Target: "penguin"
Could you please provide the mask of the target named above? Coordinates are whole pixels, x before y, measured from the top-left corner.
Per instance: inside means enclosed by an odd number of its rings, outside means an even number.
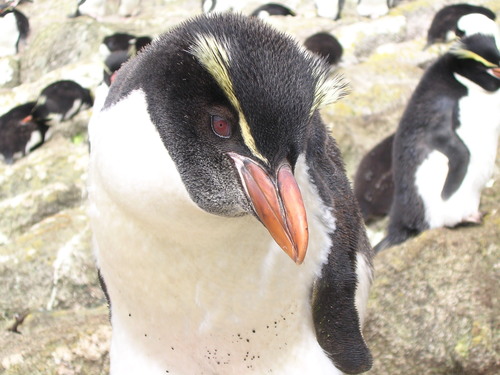
[[[357,3],[357,13],[361,16],[373,18],[377,18],[382,16],[388,13],[390,8],[394,7],[395,3],[395,0],[359,0]]]
[[[0,4],[0,57],[5,56],[14,55],[18,53],[21,45],[28,37],[30,28],[28,18],[23,13],[18,10],[10,3],[6,3],[4,4]]]
[[[92,95],[89,89],[84,88],[77,83],[71,80],[61,80],[52,83],[41,91],[34,108],[33,113],[36,118],[42,118],[52,122],[56,122],[66,121],[70,119],[80,111],[89,108],[93,105],[93,100]]]
[[[345,0],[338,0],[334,1],[330,0],[315,0],[316,13],[320,17],[336,20],[340,19],[342,10],[345,2]]]
[[[109,87],[114,79],[116,73],[120,68],[130,57],[127,51],[120,50],[111,53],[105,61],[104,63],[105,67],[103,73],[103,82]]]
[[[28,102],[15,107],[0,117],[0,153],[5,163],[11,164],[41,146],[45,141],[47,131],[49,128],[45,120],[35,118],[31,115],[36,102]]]
[[[130,56],[134,55],[138,52],[144,47],[152,41],[152,38],[148,36],[142,36],[138,37],[131,34],[125,33],[114,33],[114,34],[106,36],[103,40],[100,47],[100,55],[104,61],[111,53],[119,51],[127,51]]]
[[[372,274],[372,252],[337,144],[321,119],[318,109],[345,96],[345,81],[330,74],[329,66],[287,35],[255,18],[229,12],[197,16],[175,27],[152,42],[138,56],[126,62],[118,72],[101,111],[94,113],[90,121],[89,212],[97,265],[109,297],[112,329],[110,356],[110,374],[247,374],[251,373],[296,374],[357,374],[369,370],[373,360],[361,333]]]
[[[354,193],[359,205],[365,223],[368,224],[379,218],[387,216],[390,210],[393,198],[394,188],[392,169],[392,146],[394,138],[394,133],[385,138],[369,151],[362,159],[357,169],[354,180]]]
[[[494,168],[500,125],[500,53],[495,35],[478,33],[462,38],[444,55],[428,68],[411,97],[394,136],[392,161],[394,186],[394,195],[389,217],[388,235],[375,248],[376,252],[399,243],[428,229],[443,227],[452,227],[465,223],[481,223],[482,215],[479,210],[481,191],[491,176]]]
[[[281,4],[275,3],[268,3],[260,6],[251,13],[251,16],[265,18],[271,16],[294,16],[297,14],[293,10]]]
[[[237,2],[229,0],[202,0],[202,10],[204,14],[216,12],[237,11],[241,10],[243,3],[242,1]]]
[[[329,33],[325,32],[319,32],[310,36],[305,40],[304,45],[307,49],[316,54],[326,59],[328,63],[333,65],[338,63],[342,57],[343,51],[342,45],[340,43],[334,36]]]
[[[441,9],[434,15],[427,33],[427,43],[424,49],[436,43],[441,43],[448,42],[454,39],[457,31],[457,21],[463,16],[469,14],[476,13],[484,15],[492,20],[496,19],[495,13],[486,7],[473,5],[465,3],[460,3],[446,6]]]
[[[77,17],[85,15],[93,18],[98,19],[104,17],[108,14],[109,9],[108,0],[76,0],[77,4],[77,8],[74,14],[69,17]]]

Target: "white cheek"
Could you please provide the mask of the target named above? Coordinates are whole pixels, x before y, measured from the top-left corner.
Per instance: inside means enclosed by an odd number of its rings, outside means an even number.
[[[94,115],[90,123],[91,162],[94,166],[96,181],[112,196],[114,201],[127,211],[134,214],[148,222],[163,222],[167,216],[164,212],[175,210],[176,206],[175,202],[191,202],[191,201],[174,163],[164,145],[156,128],[150,118],[144,93],[137,89],[117,104]]]

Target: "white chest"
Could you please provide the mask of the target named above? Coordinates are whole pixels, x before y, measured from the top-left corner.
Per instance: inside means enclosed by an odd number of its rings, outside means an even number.
[[[427,158],[418,169],[416,175],[416,183],[418,191],[424,202],[426,219],[430,227],[453,226],[457,224],[471,216],[478,215],[481,191],[492,175],[497,151],[498,138],[500,133],[500,92],[490,93],[463,77],[456,76],[458,80],[468,87],[469,95],[461,99],[459,103],[459,117],[461,125],[456,132],[471,153],[466,175],[459,189],[446,201],[441,200],[441,193],[448,171],[448,160],[446,156],[438,151],[431,152]]]
[[[13,55],[17,54],[16,48],[16,44],[19,37],[19,33],[15,16],[12,12],[0,18],[0,57],[4,56]]]
[[[310,244],[305,262],[300,266],[295,265],[273,241],[265,228],[253,217],[227,218],[211,215],[198,208],[191,200],[147,113],[138,111],[128,111],[128,118],[117,119],[124,107],[139,104],[145,99],[137,93],[113,107],[113,118],[105,111],[91,123],[90,214],[96,247],[96,258],[110,294],[113,330],[111,354],[111,374],[118,374],[243,374],[247,373],[300,374],[340,374],[316,342],[309,301],[312,282],[317,277],[330,242],[327,232],[335,230],[335,219],[319,202],[316,190],[308,181],[304,163],[300,162],[296,169],[308,216],[310,232]]]

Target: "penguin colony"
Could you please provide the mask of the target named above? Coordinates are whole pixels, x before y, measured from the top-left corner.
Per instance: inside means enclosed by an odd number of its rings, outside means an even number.
[[[370,369],[372,358],[361,333],[367,296],[372,276],[371,253],[354,195],[366,222],[389,214],[388,234],[375,248],[376,252],[399,243],[429,228],[481,222],[480,193],[492,173],[500,128],[499,118],[500,58],[495,14],[485,8],[462,4],[445,8],[436,14],[428,33],[428,45],[448,41],[450,30],[462,39],[427,70],[409,102],[396,132],[384,139],[361,160],[352,194],[338,149],[321,120],[317,108],[343,97],[343,82],[328,77],[326,63],[337,64],[343,51],[340,44],[330,47],[337,58],[321,62],[304,48],[325,58],[334,54],[322,51],[308,39],[302,47],[259,21],[231,15],[202,16],[182,24],[151,44],[151,38],[119,33],[106,37],[101,48],[104,64],[103,91],[94,105],[94,114],[89,130],[92,147],[89,191],[98,265],[103,286],[110,303],[112,324],[111,373],[239,373],[326,374],[359,373]],[[42,90],[37,101],[17,106],[0,118],[0,152],[8,164],[41,146],[49,136],[53,120],[64,121],[93,103],[90,92],[71,81],[60,81]],[[385,13],[395,2],[369,9],[367,1],[359,3],[358,13],[374,17]],[[14,40],[15,52],[29,29],[27,18]],[[215,13],[222,2],[202,2],[205,13]],[[295,72],[290,82],[278,81],[279,69]],[[334,2],[334,19],[339,19],[344,1]],[[283,63],[281,68],[266,62],[267,53]],[[2,15],[21,13],[10,6],[1,8]],[[475,129],[479,107],[484,133]],[[151,295],[169,295],[165,301],[154,300]],[[157,74],[156,84],[148,84],[152,74]],[[240,69],[252,67],[250,77]],[[132,147],[142,156],[129,155]],[[123,143],[115,144],[118,132]],[[282,14],[295,15],[290,8]],[[326,40],[332,35],[319,33]]]

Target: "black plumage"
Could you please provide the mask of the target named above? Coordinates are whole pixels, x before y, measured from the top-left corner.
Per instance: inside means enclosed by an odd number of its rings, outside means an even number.
[[[27,38],[29,34],[30,28],[29,20],[24,14],[9,3],[0,5],[0,22],[2,21],[1,19],[10,13],[14,15],[16,22],[18,33],[17,38],[15,42],[15,46],[16,52],[20,52],[19,51],[20,44],[24,42]]]
[[[325,59],[330,64],[337,64],[340,60],[342,56],[343,52],[342,46],[338,40],[333,36],[329,33],[325,32],[320,32],[310,36],[305,40],[304,45],[307,49],[321,57]]]
[[[461,186],[467,173],[477,172],[468,167],[471,157],[469,148],[464,144],[468,140],[458,135],[457,129],[464,126],[460,104],[461,100],[469,95],[477,95],[476,91],[472,92],[457,77],[472,82],[485,92],[493,94],[500,89],[500,54],[493,35],[475,34],[464,38],[449,51],[428,68],[415,90],[405,110],[395,135],[393,145],[392,163],[394,180],[394,194],[387,236],[374,249],[378,251],[401,242],[430,228],[432,218],[427,215],[423,199],[416,182],[416,174],[419,167],[433,151],[438,151],[448,159],[448,171],[440,193],[440,199],[445,202],[453,196]],[[485,108],[474,108],[477,117],[489,107],[490,103],[485,103]],[[459,223],[465,218],[457,217],[455,224]],[[483,104],[478,101],[477,106]],[[427,181],[431,185],[434,181]],[[494,121],[498,119],[486,119]]]
[[[322,372],[341,370],[348,373],[362,373],[371,367],[372,359],[361,333],[364,302],[371,278],[371,251],[359,211],[346,174],[340,151],[320,117],[319,106],[335,100],[344,94],[345,83],[331,78],[328,65],[288,37],[255,18],[232,14],[217,14],[195,18],[165,33],[135,58],[128,61],[118,72],[102,110],[94,119],[91,160],[91,199],[99,206],[92,217],[98,248],[97,257],[111,302],[112,323],[127,319],[121,329],[127,332],[138,324],[149,330],[149,321],[139,319],[143,312],[170,321],[154,332],[162,341],[132,341],[132,345],[144,345],[141,352],[160,345],[163,349],[152,349],[150,360],[161,364],[165,372],[200,373],[219,366],[217,373],[271,372],[278,373],[291,362],[310,370],[321,368]],[[145,201],[157,195],[165,198],[152,204],[168,225],[206,218],[200,226],[186,227],[178,246],[184,250],[174,256],[170,244],[178,234],[160,224],[162,233],[155,242],[158,249],[147,247],[143,260],[163,254],[169,261],[161,266],[161,273],[190,287],[181,297],[188,307],[182,314],[163,312],[177,286],[159,277],[155,287],[161,290],[163,302],[149,294],[144,305],[130,316],[120,290],[126,294],[128,302],[145,296],[126,287],[128,278],[116,278],[104,258],[118,249],[128,252],[129,246],[107,246],[124,239],[113,234],[121,223],[131,230],[119,231],[126,236],[140,228],[149,233],[145,241],[156,239],[154,218],[142,211]],[[203,269],[217,283],[237,271],[238,276],[220,284],[221,296],[215,309],[235,317],[219,323],[217,314],[211,324],[189,321],[189,331],[172,336],[169,327],[183,326],[188,315],[196,314],[198,297],[211,283],[201,285],[196,275],[181,271],[185,260]],[[218,346],[218,352],[228,353],[241,350],[236,338],[246,325],[253,326],[252,337],[242,343],[251,351],[261,353],[249,368],[244,359],[234,355],[224,364],[199,355],[204,350],[197,338]],[[148,157],[139,169],[160,177],[167,169],[180,185],[176,187],[172,179],[164,187],[157,184],[147,185],[148,177],[136,182],[130,168],[120,174],[122,146]],[[288,328],[269,336],[269,326],[261,325],[269,312],[252,313],[253,309],[269,302],[286,305],[287,320],[281,322]],[[266,262],[271,237],[262,236],[262,224],[266,227],[273,239],[299,265],[305,257],[304,239],[309,232],[314,233],[304,267],[299,268],[285,256]],[[274,283],[262,291],[259,286],[267,279],[261,273],[281,274],[291,263],[293,267],[282,277],[287,286],[292,274],[311,283],[293,286],[286,296],[277,291],[283,286]],[[155,138],[146,144],[129,144],[128,137],[108,131],[113,115],[120,119],[119,128],[125,130],[137,127],[131,134],[134,142],[148,133]],[[283,358],[283,351],[302,346],[322,360],[321,365],[308,358]],[[191,360],[191,350],[154,358],[167,346],[183,347],[187,341],[193,342],[194,335],[196,360]],[[222,221],[233,228],[224,233],[228,240],[215,235],[203,236],[204,230]],[[111,230],[100,231],[100,222],[110,207],[116,207]],[[140,195],[140,203],[125,191],[137,183],[149,193]],[[184,199],[188,208],[170,219],[172,204],[182,204]],[[286,237],[271,224],[274,217],[286,222]],[[310,210],[310,227],[305,222],[305,210],[299,190],[299,183]],[[162,188],[187,191],[188,197],[172,198]],[[241,243],[241,233],[256,235],[249,247]],[[265,214],[275,200],[280,202],[274,216]],[[250,310],[234,302],[243,298],[253,306]],[[130,276],[136,271],[151,274],[151,269],[123,270]],[[133,361],[122,352],[114,356],[122,361]],[[122,214],[123,205],[139,215]],[[192,282],[198,285],[196,295],[190,294]],[[188,258],[193,252],[207,258],[201,265],[198,255]],[[242,296],[243,280],[251,280]],[[290,341],[283,344],[281,334],[290,336]],[[266,196],[266,204],[259,200],[260,191]],[[208,334],[198,332],[201,326],[206,327]],[[208,251],[214,247],[224,255]],[[300,294],[300,300],[286,300]],[[269,338],[264,345],[258,343],[263,338]],[[226,270],[222,273],[215,271],[221,266]],[[111,198],[100,201],[101,194]],[[317,338],[310,343],[305,337]],[[359,287],[363,295],[358,301]],[[203,250],[197,248],[201,239]]]
[[[255,9],[250,15],[256,17],[267,16],[295,16],[296,14],[294,11],[284,5],[276,3],[269,3],[262,5]]]
[[[11,164],[18,159],[39,147],[45,142],[45,135],[49,127],[44,119],[35,118],[31,115],[36,102],[29,102],[15,107],[0,117],[0,152],[4,160],[7,164]]]
[[[89,89],[83,87],[74,81],[70,80],[62,80],[51,83],[41,91],[33,112],[35,117],[49,120],[64,121],[69,120],[81,110],[91,107],[93,103],[93,98]]]
[[[460,3],[446,6],[439,10],[434,16],[427,33],[427,41],[426,48],[435,43],[443,42],[447,42],[447,34],[450,32],[462,36],[463,32],[457,30],[457,22],[462,16],[473,13],[477,13],[482,14],[495,21],[496,17],[494,12],[486,7],[473,5],[465,3]]]
[[[354,181],[354,192],[359,204],[365,223],[369,223],[374,220],[385,216],[389,213],[393,197],[394,187],[392,169],[392,146],[395,134],[391,134],[371,149],[362,159],[357,169]]]

